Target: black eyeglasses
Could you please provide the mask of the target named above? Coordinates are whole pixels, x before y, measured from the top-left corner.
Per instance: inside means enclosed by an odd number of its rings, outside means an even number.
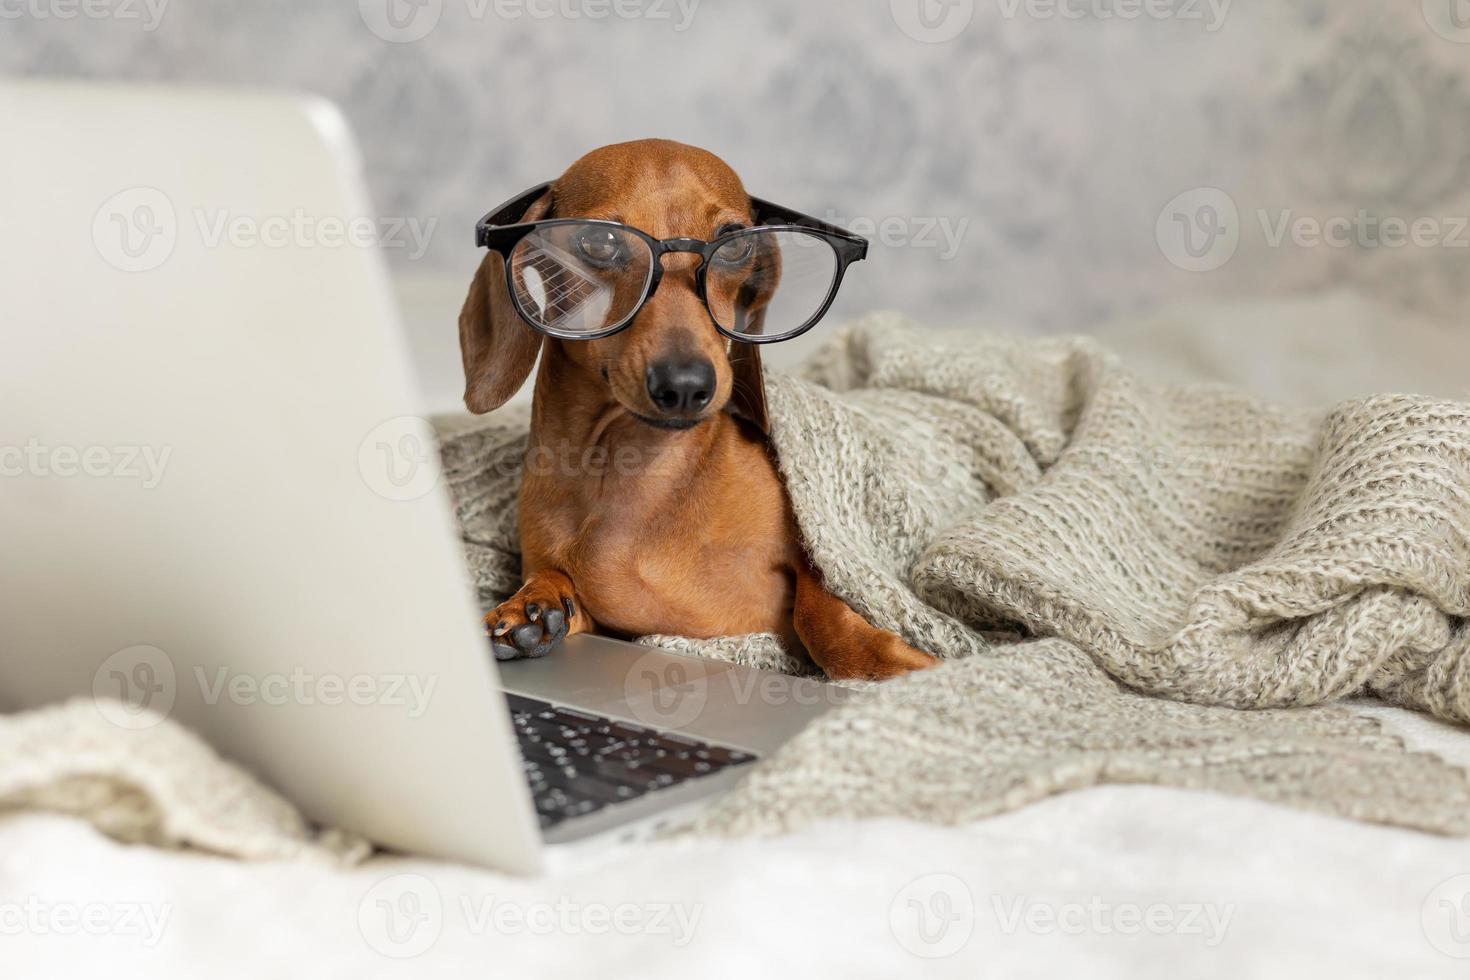
[[[751,199],[757,225],[730,232],[708,242],[692,238],[656,239],[640,230],[615,222],[592,219],[552,219],[519,223],[531,205],[549,189],[550,183],[534,187],[490,212],[476,225],[476,242],[503,255],[508,290],[519,315],[536,330],[560,339],[589,340],[605,337],[625,328],[660,284],[664,254],[687,253],[701,256],[694,285],[716,328],[727,337],[747,343],[771,343],[796,337],[818,322],[833,303],[848,265],[865,257],[868,241],[843,229],[759,199]]]

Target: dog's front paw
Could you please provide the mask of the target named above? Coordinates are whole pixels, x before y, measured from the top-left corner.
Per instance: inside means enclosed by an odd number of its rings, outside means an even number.
[[[527,657],[544,657],[567,635],[569,623],[576,611],[571,607],[572,600],[565,598],[560,601],[528,598],[519,593],[486,615],[484,623],[496,660],[504,661]]]

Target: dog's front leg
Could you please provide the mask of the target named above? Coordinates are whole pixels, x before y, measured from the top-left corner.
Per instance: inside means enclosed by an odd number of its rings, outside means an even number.
[[[571,579],[559,570],[539,570],[531,574],[520,590],[485,616],[484,625],[497,660],[544,656],[567,636],[592,630],[594,624],[583,608]]]
[[[830,678],[880,680],[934,665],[936,658],[909,645],[896,635],[872,626],[843,601],[826,590],[817,572],[803,562],[797,567],[793,622],[794,628],[812,659]]]

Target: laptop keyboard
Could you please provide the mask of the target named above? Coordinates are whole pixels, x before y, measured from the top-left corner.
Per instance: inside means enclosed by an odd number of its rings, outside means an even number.
[[[747,752],[706,743],[681,735],[660,731],[518,695],[506,694],[540,824],[545,828],[645,794],[753,761],[755,756]]]

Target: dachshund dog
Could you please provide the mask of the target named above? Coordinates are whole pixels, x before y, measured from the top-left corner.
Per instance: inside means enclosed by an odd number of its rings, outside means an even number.
[[[459,320],[467,408],[478,415],[499,407],[523,385],[539,355],[526,468],[518,496],[524,585],[484,618],[497,660],[546,654],[567,635],[592,631],[627,637],[656,633],[702,637],[768,632],[797,642],[831,678],[883,679],[936,663],[934,657],[871,625],[827,589],[805,556],[792,510],[765,435],[739,408],[757,398],[764,413],[760,362],[752,345],[729,341],[717,331],[695,285],[700,254],[662,254],[660,283],[626,328],[600,339],[562,340],[539,333],[520,319],[509,294],[502,255],[490,250],[475,275]],[[577,161],[527,208],[521,223],[553,218],[605,219],[625,224],[656,238],[710,241],[756,222],[752,201],[733,170],[710,152],[669,141],[645,140],[603,147]]]

